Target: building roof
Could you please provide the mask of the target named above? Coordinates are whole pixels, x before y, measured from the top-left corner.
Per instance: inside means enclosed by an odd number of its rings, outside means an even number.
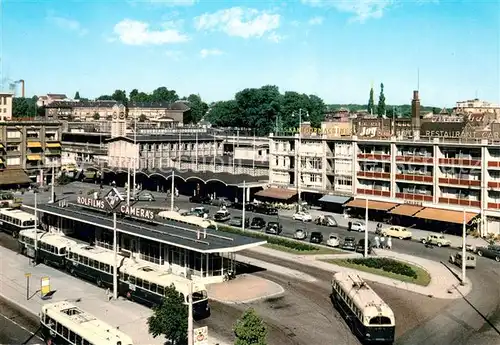
[[[117,231],[143,238],[203,253],[232,252],[258,246],[267,242],[262,240],[235,234],[225,233],[210,229],[206,229],[206,239],[203,235],[203,229],[192,226],[167,224],[164,222],[154,222],[149,223],[127,216],[120,216],[117,221]],[[69,203],[65,207],[54,204],[41,204],[37,205],[38,211],[62,217],[91,225],[97,224],[101,227],[111,231],[113,230],[113,218],[111,214],[96,210],[79,206],[75,204]],[[26,205],[25,207],[34,210],[33,206]]]
[[[188,156],[181,156],[181,162],[190,162],[194,163],[198,160],[198,163],[209,164],[213,163],[215,158],[217,164],[232,165],[233,163],[233,156],[224,155],[222,156],[216,156],[214,159],[214,156],[201,156],[196,159],[196,157]],[[234,165],[237,167],[242,166],[251,167],[253,166],[263,168],[261,167],[269,168],[269,161],[256,160],[254,161],[250,159],[234,159]],[[175,157],[171,160],[177,160]]]
[[[171,103],[167,102],[131,102],[128,106],[129,109],[136,108],[143,108],[158,109],[173,110],[182,111],[184,112],[189,110],[190,108],[188,105],[183,102],[175,102]]]
[[[167,134],[136,135],[136,142],[143,143],[171,142],[179,142],[179,133],[170,133]],[[180,135],[181,141],[215,141],[220,142],[225,139],[219,138],[213,138],[215,136],[204,133],[199,133],[198,135],[190,133],[181,133]],[[134,142],[134,138],[120,136],[109,139],[108,142],[111,142],[123,140],[130,142]]]
[[[0,185],[4,186],[11,185],[18,185],[16,184],[23,185],[30,184],[32,181],[29,177],[23,170],[19,169],[6,169],[0,172]]]
[[[47,98],[48,97],[55,99],[65,99],[68,97],[64,94],[47,94]]]

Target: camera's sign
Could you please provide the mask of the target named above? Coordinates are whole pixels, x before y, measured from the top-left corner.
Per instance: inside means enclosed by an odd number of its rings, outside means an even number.
[[[121,200],[117,203],[115,202],[116,207],[114,209],[110,209],[109,201],[102,199],[97,199],[89,197],[85,197],[79,196],[77,199],[77,204],[84,206],[93,208],[101,210],[109,210],[119,213],[146,220],[154,220],[156,214],[151,210],[143,208],[121,204]],[[112,198],[111,200],[112,204],[115,199]]]

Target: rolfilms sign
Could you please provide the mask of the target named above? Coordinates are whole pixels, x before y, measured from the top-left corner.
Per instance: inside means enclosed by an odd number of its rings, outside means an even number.
[[[155,213],[150,210],[138,207],[124,205],[119,205],[116,211],[123,214],[147,220],[153,220],[155,217]],[[87,197],[82,197],[80,195],[77,199],[77,204],[101,210],[106,210],[107,202],[104,200]]]

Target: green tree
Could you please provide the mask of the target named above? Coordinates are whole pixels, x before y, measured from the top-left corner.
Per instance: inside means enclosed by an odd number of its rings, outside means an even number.
[[[129,101],[132,102],[136,102],[136,99],[139,93],[138,89],[133,89],[129,94]]]
[[[235,345],[266,345],[267,343],[266,338],[268,333],[265,325],[263,321],[257,314],[253,308],[250,308],[245,311],[240,319],[236,321],[234,327],[234,331],[236,338]]]
[[[80,100],[80,96],[79,91],[76,91],[74,98],[76,100]]]
[[[215,103],[211,105],[204,119],[210,122],[213,126],[220,127],[236,127],[240,124],[237,121],[240,119],[238,105],[235,100],[231,100],[227,101],[220,101]]]
[[[178,100],[179,100],[179,98],[175,90],[169,90],[165,87],[160,87],[156,89],[155,89],[151,95],[150,99],[151,98],[150,102],[172,103]]]
[[[301,108],[304,112],[309,111],[310,105],[310,100],[306,94],[302,94],[292,91],[286,91],[283,96],[282,101],[281,112],[280,116],[282,117],[280,120],[283,124],[284,129],[287,130],[291,128],[297,128],[299,124],[299,120],[298,116],[293,116],[293,114],[298,114]],[[302,120],[304,121],[308,121],[308,119],[304,116]]]
[[[102,95],[98,97],[97,100],[113,100],[113,97],[109,95]]]
[[[111,97],[112,99],[125,105],[126,107],[128,104],[128,100],[127,96],[126,91],[122,90],[115,90]]]
[[[98,120],[100,119],[100,114],[97,112],[95,112],[93,116],[93,119],[97,121]]]
[[[440,113],[440,109],[436,107],[433,107],[432,109],[432,113],[434,114],[438,114]]]
[[[143,114],[141,114],[138,119],[139,122],[146,122],[147,120],[147,116]]]
[[[308,95],[309,105],[308,109],[309,113],[309,117],[308,121],[310,121],[312,127],[317,128],[321,127],[321,122],[324,121],[326,109],[324,102],[321,98],[315,95]]]
[[[379,99],[378,103],[377,110],[378,117],[382,117],[386,112],[386,105],[385,101],[386,101],[384,93],[384,85],[382,82],[380,85],[380,92]]]
[[[12,116],[16,118],[28,117],[32,117],[38,115],[38,110],[36,105],[36,101],[32,98],[14,97],[12,103]]]
[[[165,297],[160,305],[153,308],[153,315],[149,317],[147,321],[150,334],[155,338],[162,335],[174,345],[183,345],[187,343],[188,317],[188,310],[185,305],[183,295],[178,292],[173,284],[170,286],[165,288]]]
[[[197,123],[204,117],[207,112],[209,107],[206,103],[202,101],[201,97],[198,95],[192,94],[187,97],[188,104],[190,109],[184,118],[184,123]]]
[[[368,103],[367,108],[368,113],[372,114],[375,113],[374,100],[374,90],[372,86],[370,89],[369,99]]]

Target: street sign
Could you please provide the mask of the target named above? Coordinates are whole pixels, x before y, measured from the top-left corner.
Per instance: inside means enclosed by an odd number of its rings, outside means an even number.
[[[208,326],[203,326],[205,327],[202,327],[194,329],[194,338],[193,336],[194,341],[194,345],[208,345]]]
[[[107,208],[111,210],[112,211],[116,209],[124,199],[122,195],[120,193],[116,188],[112,188],[106,195],[104,198]]]
[[[48,277],[42,277],[41,280],[41,288],[40,290],[42,298],[50,292],[50,278]]]

